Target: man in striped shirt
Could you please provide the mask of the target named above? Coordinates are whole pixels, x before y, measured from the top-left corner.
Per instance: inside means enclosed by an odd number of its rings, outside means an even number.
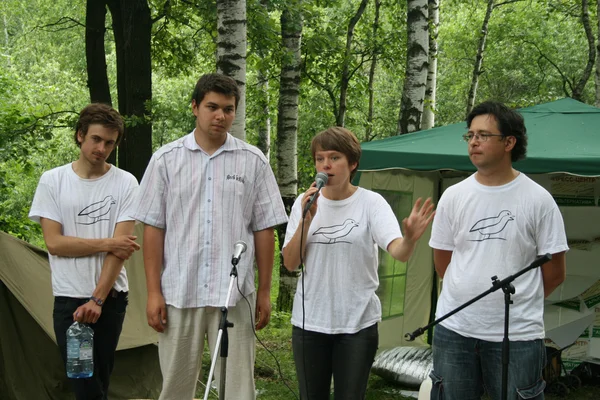
[[[235,243],[241,240],[247,243],[247,250],[238,265],[238,281],[230,299],[228,319],[234,326],[229,332],[229,354],[226,375],[226,399],[255,399],[255,390],[253,373],[255,347],[253,325],[259,330],[268,324],[271,310],[270,291],[274,251],[274,226],[288,221],[274,175],[268,161],[258,149],[227,133],[233,122],[240,95],[234,79],[218,74],[207,74],[198,79],[192,98],[192,110],[196,118],[195,130],[188,135],[162,147],[153,156],[141,181],[139,203],[135,218],[145,224],[143,249],[148,293],[147,315],[149,324],[159,333],[159,353],[163,384],[160,400],[193,399],[200,370],[205,336],[213,354],[219,328],[220,308],[225,305],[230,280],[231,258]],[[254,284],[253,257],[258,266],[258,291]]]

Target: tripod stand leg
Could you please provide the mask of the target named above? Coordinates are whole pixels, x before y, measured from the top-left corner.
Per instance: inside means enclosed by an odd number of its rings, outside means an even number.
[[[225,398],[226,375],[227,363],[227,357],[221,357],[221,363],[219,381],[219,398],[220,400],[224,400]]]

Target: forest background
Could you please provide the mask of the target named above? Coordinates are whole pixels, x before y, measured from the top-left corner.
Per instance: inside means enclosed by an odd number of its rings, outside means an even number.
[[[74,160],[78,153],[72,134],[79,110],[91,101],[109,102],[127,118],[126,138],[111,161],[141,178],[153,150],[190,132],[195,127],[189,99],[195,83],[201,74],[218,71],[236,78],[244,93],[231,134],[258,146],[269,157],[288,211],[297,195],[311,184],[315,173],[309,151],[311,137],[332,125],[346,126],[364,142],[462,121],[474,103],[492,98],[517,108],[569,97],[600,107],[600,18],[600,1],[588,0],[95,0],[80,1],[2,0],[0,4],[0,230],[44,248],[40,227],[26,218],[41,172]],[[291,310],[297,275],[287,272],[276,259],[277,288],[273,306],[284,315]],[[286,227],[279,228],[280,243]],[[575,129],[564,135],[578,134]]]

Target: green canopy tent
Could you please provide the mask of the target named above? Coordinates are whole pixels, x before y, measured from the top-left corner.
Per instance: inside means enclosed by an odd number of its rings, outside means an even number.
[[[572,323],[591,320],[594,307],[600,308],[600,273],[596,263],[600,255],[600,209],[598,202],[600,191],[600,109],[569,99],[563,99],[519,110],[524,117],[528,133],[527,158],[514,164],[515,168],[531,177],[552,193],[563,214],[571,249],[567,256],[568,278],[547,301],[545,320],[548,333]],[[467,130],[466,122],[463,122],[424,131],[363,143],[359,172],[355,179],[360,186],[380,192],[392,206],[399,220],[407,216],[417,197],[431,197],[436,201],[445,188],[463,179],[476,170],[468,158],[467,145],[461,138]],[[434,277],[432,250],[428,247],[429,230],[419,242],[413,256],[406,264],[391,259],[384,251],[380,255],[380,286],[378,293],[382,303],[383,322],[380,327],[380,349],[403,345],[425,344],[424,336],[411,343],[405,341],[404,334],[428,324],[437,295],[437,281]],[[590,337],[586,345],[585,355],[600,351],[600,336],[594,351],[594,338]],[[573,311],[561,307],[577,296],[590,299],[583,305],[571,304]],[[573,343],[582,329],[569,330],[569,340]]]
[[[519,110],[525,120],[529,138],[527,159],[514,164],[515,168],[527,174],[539,174],[563,172],[576,175],[589,176],[600,176],[600,109],[567,98],[552,102],[525,108]],[[406,169],[418,171],[431,171],[452,170],[473,172],[475,169],[468,158],[466,145],[461,136],[467,131],[466,122],[455,124],[370,142],[363,144],[359,171],[376,171],[388,169]]]

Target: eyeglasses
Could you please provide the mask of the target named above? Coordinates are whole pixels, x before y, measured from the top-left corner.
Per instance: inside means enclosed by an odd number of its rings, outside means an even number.
[[[467,134],[462,135],[463,140],[468,143],[474,138],[479,141],[485,142],[487,141],[489,137],[493,137],[495,136],[500,137],[504,137],[504,135],[500,134],[492,134],[474,133],[476,134],[471,133],[467,133]]]

